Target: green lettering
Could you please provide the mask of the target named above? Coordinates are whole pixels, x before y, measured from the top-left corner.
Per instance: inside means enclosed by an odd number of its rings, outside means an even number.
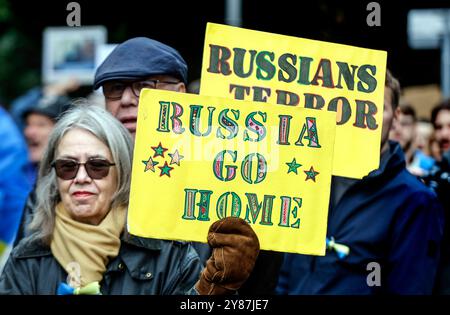
[[[272,79],[276,72],[276,69],[273,63],[275,56],[273,52],[266,51],[263,51],[259,52],[256,58],[256,62],[257,66],[256,75],[257,79],[262,80],[268,80]],[[267,56],[269,59],[268,61],[266,58]]]
[[[228,75],[232,73],[228,60],[231,56],[231,51],[227,47],[215,45],[210,44],[210,59],[209,66],[207,70],[208,72],[213,73]]]
[[[246,54],[246,50],[241,48],[233,48],[234,54],[234,62],[233,64],[234,72],[238,77],[242,78],[246,78],[250,76],[252,74],[253,70],[253,66],[255,58],[257,51],[255,50],[249,50],[250,56],[249,69],[246,73],[244,70],[244,61]]]

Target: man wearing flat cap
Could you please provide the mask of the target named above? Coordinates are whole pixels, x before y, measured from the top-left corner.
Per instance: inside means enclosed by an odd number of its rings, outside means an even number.
[[[94,89],[103,88],[107,110],[113,114],[131,133],[135,137],[139,97],[140,91],[144,88],[167,90],[186,93],[188,67],[181,55],[174,49],[157,41],[147,38],[139,37],[128,40],[117,46],[99,67],[96,72],[94,83]],[[258,295],[274,293],[279,271],[282,261],[282,253],[260,251],[258,259],[249,278],[239,291],[240,294],[249,295]],[[195,248],[206,265],[205,270],[211,270],[214,260],[208,259],[211,253],[210,248],[203,244],[194,243]],[[214,252],[216,246],[212,246]]]
[[[186,92],[187,78],[187,66],[184,60],[178,52],[174,49],[157,41],[142,37],[138,37],[129,40],[117,46],[114,50],[98,68],[95,76],[94,89],[103,88],[107,108],[129,131],[135,137],[137,116],[137,112],[140,91],[144,88],[167,90],[181,92]]]

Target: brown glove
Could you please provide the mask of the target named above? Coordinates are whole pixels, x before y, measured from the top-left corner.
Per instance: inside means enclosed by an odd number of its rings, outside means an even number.
[[[257,236],[249,224],[244,219],[233,217],[227,217],[212,224],[209,230],[207,239],[209,244],[213,249],[212,254],[206,263],[199,280],[195,286],[199,294],[204,295],[234,294],[247,279],[252,271],[259,252],[259,242]]]

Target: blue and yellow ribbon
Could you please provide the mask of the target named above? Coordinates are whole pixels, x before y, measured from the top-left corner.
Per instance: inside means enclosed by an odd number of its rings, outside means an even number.
[[[327,249],[335,251],[339,258],[340,259],[342,259],[349,255],[349,251],[350,253],[350,248],[346,245],[338,243],[336,243],[334,237],[329,237],[331,238],[326,238],[326,245]]]
[[[88,284],[85,286],[78,288],[73,288],[67,284],[62,282],[59,286],[57,290],[57,295],[101,295],[99,282],[95,281],[97,282],[92,282]]]

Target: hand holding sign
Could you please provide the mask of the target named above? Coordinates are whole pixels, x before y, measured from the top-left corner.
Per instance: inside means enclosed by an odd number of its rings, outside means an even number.
[[[208,243],[213,249],[212,255],[208,260],[199,280],[196,285],[196,288],[199,293],[205,295],[232,294],[242,286],[249,276],[253,268],[259,252],[259,241],[251,226],[242,219],[233,217],[227,217],[212,224],[208,233]]]

